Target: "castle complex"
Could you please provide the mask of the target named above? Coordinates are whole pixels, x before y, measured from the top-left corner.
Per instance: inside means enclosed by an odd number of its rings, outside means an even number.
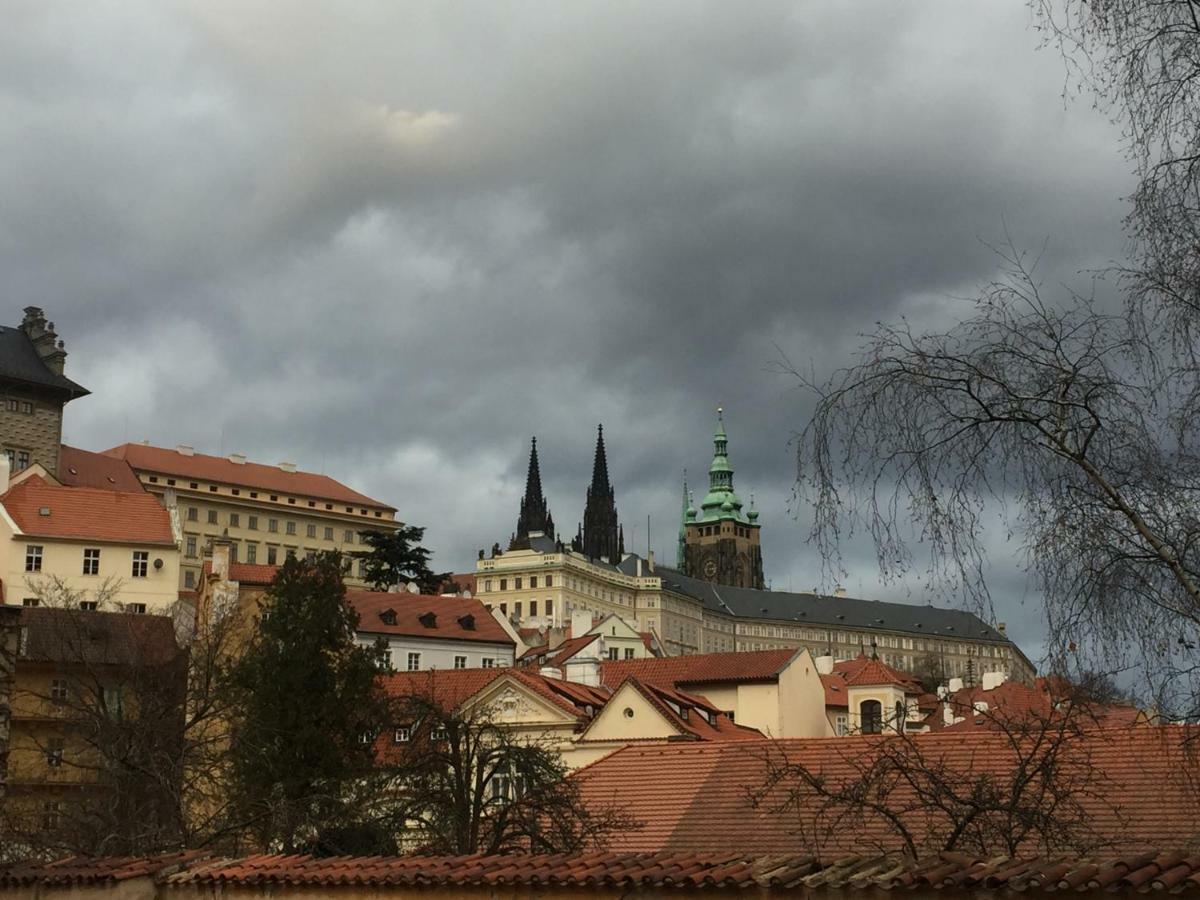
[[[1033,679],[1034,665],[1006,635],[1003,623],[992,626],[969,611],[858,599],[842,595],[766,591],[757,511],[746,507],[736,492],[723,415],[719,410],[707,492],[698,509],[684,487],[676,564],[673,568],[624,551],[623,531],[619,523],[602,430],[598,436],[581,526],[574,540],[566,544],[554,530],[552,515],[542,487],[536,439],[531,447],[525,493],[520,503],[518,521],[506,553],[496,544],[489,556],[481,551],[475,574],[478,597],[521,627],[563,627],[581,610],[600,616],[614,613],[651,635],[672,655],[780,648],[808,648],[813,655],[849,659],[872,646],[885,663],[909,671],[933,662],[946,677],[979,677],[993,671],[1021,680]]]

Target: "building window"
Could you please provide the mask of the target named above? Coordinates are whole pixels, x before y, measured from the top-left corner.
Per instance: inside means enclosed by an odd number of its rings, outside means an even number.
[[[531,618],[537,615],[538,605],[538,600],[531,600],[529,604],[529,614]]]
[[[285,557],[288,559],[296,559],[296,547],[288,547],[285,551]]]
[[[411,729],[408,727],[397,727],[394,731],[393,741],[398,744],[409,742],[411,738]]]
[[[185,555],[189,558],[195,558],[197,554],[197,541],[195,536],[187,536],[185,544]]]
[[[218,492],[218,486],[216,485],[209,485],[209,491],[214,493]]]
[[[60,702],[65,701],[68,696],[68,690],[67,681],[63,679],[55,679],[51,681],[50,694],[51,701]]]
[[[267,551],[267,564],[272,566],[277,564],[277,547],[272,546],[268,546]]]
[[[431,728],[430,739],[434,742],[443,742],[447,740],[447,731],[444,725],[438,725]]]
[[[848,716],[845,714],[839,714],[835,716],[835,729],[837,736],[845,736],[849,733]]]
[[[148,573],[149,555],[148,551],[133,551],[132,556],[131,576],[135,578],[142,578],[146,577]]]
[[[334,529],[328,526],[324,528],[324,539],[328,541],[334,541]]]
[[[618,659],[619,649],[615,647],[609,647],[607,653],[608,659],[614,661]]]
[[[28,608],[40,606],[40,600],[36,597],[27,597],[22,599],[22,606]]]
[[[420,653],[414,652],[409,652],[407,655],[407,671],[418,671],[420,668],[420,661],[421,657]]]
[[[317,551],[309,549],[305,551],[305,560],[311,563],[315,561]]]
[[[98,608],[98,601],[80,601],[79,606],[80,610],[85,611],[96,611]]]
[[[256,564],[257,558],[257,544],[251,543],[246,544],[246,564]]]
[[[19,450],[16,455],[16,464],[15,468],[19,471],[27,468],[30,464],[30,452],[23,450]]]
[[[247,526],[249,530],[258,530],[258,517],[255,515],[249,515],[248,518],[248,526]]]
[[[207,511],[207,520],[208,524],[218,524],[218,519],[217,510],[211,509]]]
[[[457,655],[454,658],[454,669],[463,669],[467,668],[467,656]]]
[[[549,588],[553,586],[553,575],[545,575],[545,587]]]
[[[627,660],[631,660],[635,658],[635,648],[624,648],[624,658]]]
[[[278,520],[273,518],[268,518],[268,531],[272,533],[278,533]]]
[[[503,591],[507,590],[507,578],[499,578],[499,590]]]
[[[138,603],[129,603],[125,604],[125,611],[129,613],[143,615],[147,612],[147,608],[145,603],[136,602]]]
[[[198,509],[195,507],[189,507],[187,511],[187,521],[198,521]]]
[[[19,407],[19,401],[14,398],[9,398],[5,400],[6,409],[11,412],[17,412]]]
[[[495,659],[493,658],[484,657],[481,661],[482,668],[491,668],[495,667]]]
[[[483,592],[492,592],[492,579],[486,579],[483,584]]]
[[[343,542],[346,544],[354,544],[354,531],[350,529],[344,530]]]
[[[514,603],[514,614],[519,620],[522,616],[522,602],[518,601]]]
[[[229,527],[240,527],[240,517],[239,513],[229,513]]]
[[[100,549],[88,548],[83,551],[83,562],[82,575],[99,575]]]
[[[500,611],[503,615],[507,615],[507,604],[503,602],[499,604]]]
[[[530,588],[535,590],[538,586],[538,576],[530,576]]]
[[[523,582],[521,577],[514,577],[514,590],[521,590]]]
[[[189,569],[184,572],[184,580],[185,588],[190,589],[194,589],[195,585],[195,572]]]
[[[860,719],[862,732],[866,734],[879,734],[882,730],[882,708],[879,700],[865,700],[860,705]]]
[[[43,546],[39,545],[27,545],[25,561],[25,572],[39,572],[42,570]]]
[[[359,578],[366,578],[366,560],[360,558],[357,562],[357,573]]]
[[[64,747],[64,743],[62,739],[52,739],[46,742],[45,755],[47,766],[51,768],[60,768],[63,761]]]
[[[296,523],[290,520],[286,522],[286,534],[291,535],[296,535]]]

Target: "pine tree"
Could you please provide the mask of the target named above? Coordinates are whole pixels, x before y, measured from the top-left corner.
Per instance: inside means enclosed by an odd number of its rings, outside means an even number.
[[[318,843],[326,832],[362,824],[351,795],[360,792],[376,770],[373,750],[374,738],[388,720],[387,702],[376,677],[384,664],[382,647],[362,648],[354,641],[358,615],[346,604],[339,554],[325,552],[312,561],[288,559],[265,596],[258,626],[244,654],[231,666],[229,681],[234,719],[231,729],[231,777],[239,815],[260,848],[288,852]]]
[[[368,551],[354,552],[355,557],[366,561],[365,580],[376,590],[384,591],[394,586],[401,586],[414,581],[422,594],[437,594],[451,573],[434,573],[428,565],[432,553],[421,545],[425,530],[422,526],[402,526],[393,532],[377,531],[359,531],[361,541],[372,548]]]

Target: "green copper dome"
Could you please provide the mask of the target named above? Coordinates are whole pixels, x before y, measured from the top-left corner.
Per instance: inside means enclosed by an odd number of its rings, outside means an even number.
[[[752,521],[742,512],[743,503],[733,488],[733,469],[729,462],[727,452],[727,437],[723,422],[723,410],[718,407],[718,421],[714,436],[714,456],[709,471],[710,487],[701,505],[701,513],[694,521],[703,523],[732,520],[747,524]],[[689,514],[689,521],[693,519]]]

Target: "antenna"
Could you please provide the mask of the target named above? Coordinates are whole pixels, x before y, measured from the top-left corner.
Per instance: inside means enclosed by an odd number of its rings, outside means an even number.
[[[651,520],[650,514],[647,514],[647,558],[649,557],[651,542],[650,536]]]

